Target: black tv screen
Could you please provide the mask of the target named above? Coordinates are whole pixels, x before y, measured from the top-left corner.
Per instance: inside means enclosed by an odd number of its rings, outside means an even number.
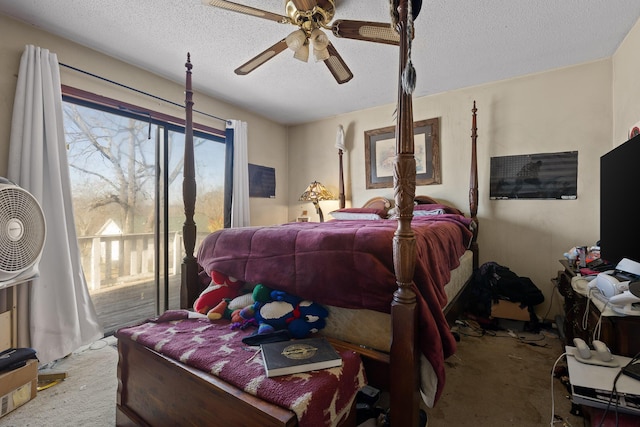
[[[545,153],[494,157],[490,158],[490,199],[494,200],[503,199],[547,199],[576,200],[577,193],[578,151]]]
[[[621,145],[601,157],[600,164],[601,168],[600,181],[600,238],[601,258],[615,265],[623,258],[628,258],[640,263],[640,228],[638,224],[639,216],[637,210],[638,184],[640,184],[640,134]]]

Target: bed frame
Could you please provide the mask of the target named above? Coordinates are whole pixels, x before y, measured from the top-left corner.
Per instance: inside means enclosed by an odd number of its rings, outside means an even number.
[[[166,425],[170,419],[181,425],[236,425],[291,426],[298,424],[294,413],[261,400],[230,385],[212,375],[196,370],[131,341],[119,340],[117,411],[116,423],[123,426],[144,425]],[[394,294],[391,310],[392,337],[390,354],[385,354],[338,341],[331,341],[340,349],[353,349],[361,354],[366,367],[374,367],[367,371],[368,379],[380,384],[387,384],[390,398],[390,416],[394,426],[417,426],[419,422],[420,395],[419,390],[419,351],[416,338],[418,333],[416,296],[411,287],[415,263],[415,237],[411,227],[416,186],[416,167],[414,152],[412,95],[403,90],[402,73],[409,58],[409,48],[406,35],[409,22],[406,0],[400,0],[398,7],[398,27],[400,35],[400,66],[398,80],[398,97],[394,186],[395,206],[398,212],[398,224],[393,241],[393,250],[397,289]],[[190,308],[201,291],[198,278],[198,266],[194,253],[196,238],[196,225],[194,221],[196,189],[193,142],[191,63],[188,56],[186,65],[186,119],[183,193],[185,212],[183,232],[186,255],[182,265],[181,307]],[[472,155],[469,192],[470,214],[477,225],[478,190],[477,186],[476,121],[476,107],[474,102],[472,113]],[[474,269],[478,263],[478,248],[475,236],[471,248],[474,252]],[[343,425],[355,425],[355,409]],[[341,175],[341,207],[344,207],[344,193]],[[385,198],[377,198],[379,203],[384,203]]]

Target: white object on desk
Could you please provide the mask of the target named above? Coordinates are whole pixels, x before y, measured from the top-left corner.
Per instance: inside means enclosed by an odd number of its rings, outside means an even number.
[[[619,366],[614,368],[594,365],[579,362],[577,358],[573,356],[577,351],[575,347],[566,346],[567,358],[567,363],[572,391],[572,399],[574,403],[601,408],[606,408],[610,398],[615,378],[619,373],[621,368],[630,362],[631,358],[616,355],[612,357],[618,362]],[[616,383],[616,390],[619,398],[618,411],[640,415],[640,381],[621,373]],[[615,397],[611,403],[610,409],[615,406]]]
[[[616,266],[616,270],[624,272],[630,273],[636,276],[640,276],[640,263],[627,258],[623,258]]]
[[[592,343],[597,356],[600,360],[604,362],[608,362],[613,360],[613,356],[610,351],[606,344],[598,340],[594,340]]]
[[[578,294],[590,299],[591,303],[599,310],[602,316],[640,316],[640,310],[636,309],[627,310],[623,309],[627,306],[615,306],[615,310],[609,302],[609,298],[605,297],[595,285],[590,287],[590,283],[594,283],[594,280],[589,281],[583,276],[574,276],[571,280],[572,289]]]
[[[591,358],[591,351],[585,341],[580,338],[575,337],[573,341],[575,348],[574,355],[578,356],[582,359],[587,359]]]
[[[628,289],[619,294],[613,296],[609,299],[612,309],[618,313],[625,314],[631,314],[635,313],[640,314],[640,307],[636,307],[635,304],[640,303],[640,281],[635,281],[628,284]]]
[[[596,278],[596,285],[598,289],[602,292],[602,294],[608,298],[610,298],[620,293],[629,289],[629,281],[619,281],[615,276],[603,272],[598,274]]]
[[[600,346],[600,350],[591,350],[581,338],[574,338],[575,347],[572,354],[577,361],[583,364],[595,365],[610,368],[615,368],[620,366],[618,361],[610,352],[603,350]],[[599,343],[604,344],[598,341]]]

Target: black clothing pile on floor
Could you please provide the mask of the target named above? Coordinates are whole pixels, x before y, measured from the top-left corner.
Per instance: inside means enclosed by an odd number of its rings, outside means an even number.
[[[476,269],[470,286],[470,300],[466,310],[471,314],[482,319],[490,319],[492,306],[499,300],[504,300],[520,304],[521,308],[527,307],[530,315],[529,329],[537,329],[538,320],[533,308],[544,301],[544,296],[530,278],[519,276],[508,268],[495,262],[487,262]]]

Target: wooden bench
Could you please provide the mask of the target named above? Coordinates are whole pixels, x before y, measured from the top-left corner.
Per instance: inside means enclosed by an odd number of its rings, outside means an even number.
[[[127,338],[118,337],[118,380],[116,426],[232,426],[259,426],[270,427],[298,426],[298,421],[294,412],[262,400],[233,386],[217,377],[186,365],[164,356]],[[340,426],[351,427],[356,425],[355,402],[346,419],[342,420]],[[190,408],[189,412],[183,409]]]

